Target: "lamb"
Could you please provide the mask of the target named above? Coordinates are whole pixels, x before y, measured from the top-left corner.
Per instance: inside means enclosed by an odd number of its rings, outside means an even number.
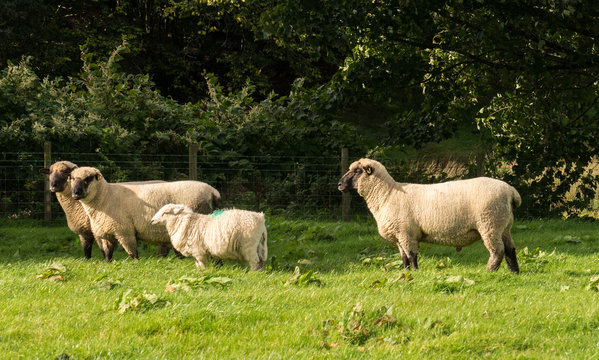
[[[260,213],[236,209],[220,210],[208,215],[193,213],[191,209],[181,204],[169,204],[162,207],[151,220],[152,224],[160,224],[165,225],[174,248],[186,256],[191,255],[195,258],[197,267],[204,269],[207,255],[220,259],[226,259],[249,263],[251,270],[261,270],[267,257],[267,233],[264,214]]]
[[[363,158],[351,164],[350,168],[341,178],[338,184],[338,189],[343,192],[354,188],[365,200],[377,223],[378,231],[381,236],[398,247],[405,268],[417,269],[417,254],[420,241],[460,248],[471,244],[481,238],[490,255],[487,265],[487,271],[497,271],[504,256],[510,272],[520,273],[515,248],[510,232],[513,221],[513,209],[521,205],[521,198],[516,189],[502,181],[485,177],[428,185],[395,182],[382,164],[374,160]]]
[[[80,167],[71,172],[71,179],[72,195],[75,200],[79,200],[89,219],[94,236],[100,241],[107,262],[111,260],[113,251],[118,241],[133,260],[138,258],[137,240],[161,244],[170,244],[169,236],[164,227],[150,225],[150,220],[159,208],[174,201],[185,204],[195,211],[209,213],[215,208],[220,198],[219,192],[208,184],[197,181],[181,181],[147,184],[108,183],[98,169],[90,167]]]

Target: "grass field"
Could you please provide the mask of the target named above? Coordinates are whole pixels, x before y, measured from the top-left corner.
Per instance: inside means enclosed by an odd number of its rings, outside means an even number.
[[[0,359],[120,359],[262,359],[519,358],[599,358],[599,294],[592,277],[599,274],[599,225],[592,222],[551,220],[517,221],[512,233],[520,254],[521,275],[509,274],[504,262],[496,274],[484,271],[489,254],[480,242],[457,252],[454,248],[426,245],[421,246],[418,271],[404,272],[395,251],[377,235],[375,223],[368,217],[349,223],[287,219],[268,217],[270,269],[255,274],[244,266],[226,262],[221,268],[211,263],[205,271],[196,270],[192,259],[156,258],[154,246],[142,246],[139,261],[128,260],[121,249],[110,264],[104,263],[95,247],[92,260],[84,260],[76,237],[64,226],[45,227],[36,222],[3,222],[0,227]]]

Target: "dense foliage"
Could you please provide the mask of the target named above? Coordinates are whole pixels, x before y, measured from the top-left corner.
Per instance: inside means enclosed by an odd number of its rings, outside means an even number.
[[[64,146],[79,151],[155,153],[183,151],[188,141],[198,142],[204,154],[292,155],[337,154],[340,145],[353,145],[353,154],[364,154],[373,147],[419,146],[451,137],[460,126],[478,133],[489,159],[487,172],[512,182],[540,214],[575,210],[592,200],[598,180],[589,169],[598,145],[599,88],[596,40],[599,36],[599,3],[581,0],[473,1],[356,1],[320,2],[295,0],[223,1],[160,0],[75,2],[71,1],[9,0],[0,3],[0,64],[4,67],[0,87],[0,136],[3,152],[24,141],[59,140],[65,133],[73,140]],[[352,125],[358,125],[357,134],[365,127],[371,138],[352,136]],[[356,122],[352,113],[369,119]]]

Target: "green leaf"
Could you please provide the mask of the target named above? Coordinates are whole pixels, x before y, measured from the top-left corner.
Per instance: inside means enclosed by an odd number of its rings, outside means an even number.
[[[588,284],[586,285],[585,289],[588,290],[592,291],[599,292],[599,275],[595,275],[591,277]]]
[[[201,277],[192,277],[184,276],[178,279],[176,282],[170,283],[167,286],[167,291],[173,292],[178,289],[183,290],[187,292],[191,291],[192,289],[214,287],[224,288],[231,284],[233,280],[231,278],[223,276],[206,275]]]
[[[53,281],[63,281],[64,279],[61,274],[66,271],[66,267],[60,263],[56,262],[53,262],[45,268],[45,270],[41,273],[36,275],[36,278],[41,279],[47,279]]]
[[[114,307],[121,314],[122,314],[128,311],[135,311],[144,312],[152,309],[161,308],[170,304],[171,303],[159,297],[155,294],[144,291],[134,291],[131,289],[127,289],[120,297],[116,299]]]
[[[284,284],[287,285],[305,286],[313,284],[318,286],[322,286],[323,284],[321,280],[317,278],[315,273],[311,269],[306,272],[302,274],[300,268],[296,266],[292,275]]]

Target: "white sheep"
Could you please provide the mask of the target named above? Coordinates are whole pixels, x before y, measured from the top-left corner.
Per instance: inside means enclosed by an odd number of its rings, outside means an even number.
[[[86,258],[91,258],[92,246],[94,239],[89,219],[85,211],[79,202],[72,197],[71,192],[71,188],[69,180],[69,175],[78,165],[68,161],[60,161],[55,163],[48,168],[41,169],[40,172],[49,176],[49,189],[56,194],[57,199],[64,211],[69,229],[79,236],[82,247]],[[100,243],[97,245],[102,248]]]
[[[95,240],[91,227],[90,221],[81,203],[72,197],[70,182],[70,173],[79,166],[69,161],[58,161],[48,168],[40,169],[40,173],[49,175],[49,190],[55,193],[58,201],[65,215],[69,229],[79,236],[84,253],[85,258],[91,259],[92,245]],[[166,244],[160,246],[157,253],[162,256],[167,256],[170,246]],[[165,182],[160,180],[152,180],[141,182],[128,182],[120,184],[141,184],[160,183]],[[100,243],[96,241],[100,249],[104,252]]]
[[[181,181],[145,184],[127,183],[108,183],[98,169],[90,167],[80,167],[71,172],[71,181],[72,195],[75,200],[79,200],[89,218],[93,234],[99,240],[108,262],[112,257],[112,253],[117,242],[121,244],[127,253],[134,259],[138,258],[137,245],[137,240],[161,244],[170,244],[169,236],[164,227],[150,225],[150,220],[157,210],[166,204],[174,202],[183,203],[195,211],[207,213],[212,212],[220,198],[219,192],[208,184],[197,181]]]
[[[264,214],[260,213],[236,209],[219,210],[210,215],[194,214],[190,208],[180,204],[169,204],[162,207],[152,218],[152,224],[161,224],[165,225],[170,237],[173,247],[185,256],[192,255],[196,261],[196,267],[205,268],[206,255],[219,259],[226,259],[249,263],[251,270],[261,270],[267,257],[267,233]]]
[[[460,248],[471,244],[481,238],[490,255],[487,266],[487,271],[494,271],[498,269],[504,256],[509,270],[519,273],[515,247],[510,232],[513,221],[513,209],[521,204],[520,195],[513,187],[502,181],[485,177],[428,185],[395,182],[381,163],[370,159],[361,159],[351,164],[346,174],[343,175],[338,184],[340,192],[355,189],[365,200],[377,223],[379,235],[398,246],[405,268],[411,267],[417,270],[417,255],[420,242],[452,246]]]

